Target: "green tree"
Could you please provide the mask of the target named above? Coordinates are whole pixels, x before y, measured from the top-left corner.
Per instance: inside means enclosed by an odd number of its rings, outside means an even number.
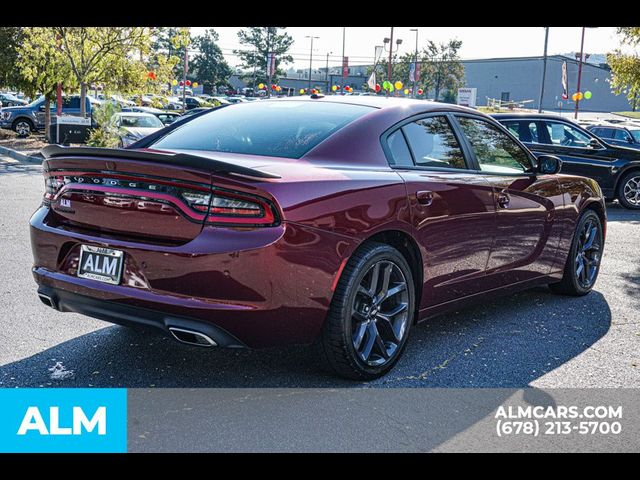
[[[0,86],[4,86],[18,88],[21,86],[21,76],[18,68],[16,64],[18,57],[17,49],[22,41],[22,27],[0,27]]]
[[[243,78],[253,78],[253,72],[256,71],[256,83],[265,83],[269,81],[266,74],[267,58],[267,54],[271,52],[275,53],[276,60],[275,61],[276,70],[271,80],[275,82],[284,72],[279,66],[292,62],[293,58],[288,52],[293,43],[293,38],[285,31],[286,27],[248,27],[239,31],[238,35],[240,43],[251,48],[240,50],[234,50],[235,54],[239,55],[241,62],[241,67],[252,73],[247,73]]]
[[[55,97],[59,81],[65,89],[75,88],[75,83],[68,63],[57,45],[56,33],[54,27],[24,27],[21,42],[17,49],[17,59],[16,64],[22,79],[22,86],[28,96],[34,97],[40,92],[45,98],[45,136],[49,140],[49,128],[51,116],[51,104]]]
[[[640,58],[637,53],[623,53],[621,49],[617,49],[612,52],[607,54],[607,61],[612,70],[611,87],[612,91],[616,94],[625,94],[633,106],[634,112],[636,105],[637,99],[640,94]],[[618,33],[621,38],[622,45],[633,47],[637,47],[640,43],[640,27],[618,27]]]
[[[439,101],[441,91],[455,92],[463,84],[464,76],[464,67],[460,60],[458,52],[462,45],[460,40],[453,39],[445,43],[436,44],[435,42],[429,41],[421,56],[421,76],[424,87],[434,90],[434,100]]]
[[[156,27],[153,32],[151,42],[151,47],[152,57],[155,55],[163,55],[173,64],[172,79],[180,79],[183,77],[184,65],[184,56],[185,50],[192,42],[189,27]]]
[[[216,85],[226,84],[232,71],[225,60],[220,48],[216,42],[220,39],[214,29],[208,29],[204,34],[195,38],[193,43],[198,51],[191,62],[192,66],[191,70],[198,81],[201,82],[206,92],[212,92],[213,86]]]
[[[55,27],[56,32],[61,38],[63,52],[80,87],[81,105],[81,115],[86,117],[86,105],[85,101],[88,86],[93,83],[102,83],[108,86],[115,83],[122,87],[123,83],[123,76],[131,81],[133,85],[145,82],[143,69],[141,65],[143,57],[148,51],[150,44],[148,28],[132,27]]]

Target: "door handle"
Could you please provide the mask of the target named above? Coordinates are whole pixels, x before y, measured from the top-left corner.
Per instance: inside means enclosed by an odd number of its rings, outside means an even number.
[[[496,201],[499,207],[503,209],[508,208],[510,201],[510,197],[506,191],[502,191],[497,194],[497,196]]]
[[[426,191],[417,191],[416,194],[417,201],[422,205],[428,206],[432,204],[434,196],[432,191],[428,191],[424,190]]]

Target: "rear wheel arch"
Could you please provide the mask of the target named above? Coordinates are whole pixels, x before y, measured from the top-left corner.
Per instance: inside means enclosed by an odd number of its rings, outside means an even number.
[[[585,205],[582,211],[592,210],[597,214],[600,220],[603,230],[603,237],[606,237],[606,213],[604,208],[601,203],[595,201],[591,201]]]
[[[373,243],[379,243],[391,246],[398,250],[406,260],[411,270],[415,286],[415,303],[416,309],[414,321],[418,317],[417,312],[418,312],[421,299],[424,276],[423,258],[418,245],[414,238],[409,234],[401,230],[386,230],[378,232],[367,238],[361,243],[351,255],[355,253],[366,245]]]

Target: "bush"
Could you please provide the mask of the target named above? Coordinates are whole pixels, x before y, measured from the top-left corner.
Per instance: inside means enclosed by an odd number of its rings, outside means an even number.
[[[89,146],[107,148],[113,148],[118,147],[120,141],[117,129],[109,123],[113,115],[121,110],[121,106],[115,102],[106,101],[101,105],[94,108],[92,112],[93,119],[97,125],[90,133],[87,143]]]

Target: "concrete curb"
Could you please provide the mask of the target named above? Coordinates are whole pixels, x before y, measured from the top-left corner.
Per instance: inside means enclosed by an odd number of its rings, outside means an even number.
[[[38,157],[27,155],[6,147],[0,145],[0,154],[8,156],[17,160],[21,162],[37,164],[42,164],[43,159]]]

